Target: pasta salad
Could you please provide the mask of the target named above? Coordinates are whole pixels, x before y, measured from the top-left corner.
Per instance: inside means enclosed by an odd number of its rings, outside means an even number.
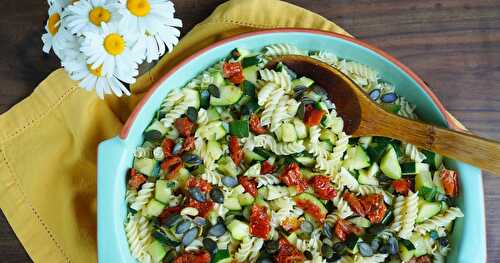
[[[136,150],[133,164],[127,175],[126,201],[129,209],[124,228],[132,256],[140,262],[279,262],[443,262],[451,245],[448,238],[456,218],[464,216],[453,200],[458,194],[458,174],[445,167],[439,154],[418,149],[413,145],[382,137],[366,137],[354,138],[343,132],[343,119],[336,115],[335,106],[328,98],[327,92],[306,76],[299,76],[281,63],[271,69],[264,67],[273,55],[296,54],[310,56],[336,67],[356,82],[375,101],[387,110],[412,119],[418,118],[412,105],[394,92],[394,87],[368,66],[321,51],[304,51],[288,44],[274,44],[258,52],[236,48],[227,57],[207,69],[180,89],[174,89],[167,95],[144,134],[144,142]]]

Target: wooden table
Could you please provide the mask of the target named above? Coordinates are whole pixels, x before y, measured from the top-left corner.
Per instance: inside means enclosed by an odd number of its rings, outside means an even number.
[[[293,3],[316,12],[336,22],[354,35],[388,52],[402,61],[427,81],[448,110],[470,129],[477,134],[500,141],[500,0],[444,0],[440,1],[412,0],[377,1],[363,0],[352,1],[342,0],[292,0]],[[5,111],[31,93],[34,87],[59,65],[54,56],[42,54],[40,38],[45,21],[47,7],[44,0],[17,0],[15,1],[0,1],[0,9],[3,15],[0,21],[0,78],[2,82],[0,89],[0,113]],[[488,262],[500,262],[500,179],[485,173],[484,181],[488,230]],[[222,0],[176,0],[177,15],[184,23],[183,34],[205,18]],[[2,262],[29,262],[30,258],[26,253],[2,214],[0,218],[0,257]]]

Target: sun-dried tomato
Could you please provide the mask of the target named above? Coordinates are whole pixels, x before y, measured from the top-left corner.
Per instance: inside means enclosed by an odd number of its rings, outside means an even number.
[[[352,210],[359,215],[364,217],[365,216],[365,212],[363,207],[359,198],[349,192],[345,192],[343,196],[343,198],[349,205]]]
[[[210,191],[212,188],[211,184],[206,181],[206,180],[199,178],[192,177],[190,178],[189,178],[186,184],[188,188],[198,187],[202,192],[210,192]]]
[[[310,127],[315,126],[320,124],[321,120],[325,114],[325,112],[321,110],[317,109],[313,107],[307,107],[304,116],[304,124]]]
[[[277,263],[290,263],[303,262],[305,258],[303,254],[294,246],[288,242],[289,241],[282,237],[279,240],[279,249],[277,253],[275,254],[274,258]]]
[[[270,222],[270,218],[267,212],[267,207],[254,204],[251,209],[250,218],[250,233],[254,236],[259,237],[263,239],[268,239],[268,235],[271,229]]]
[[[297,163],[292,163],[288,165],[287,165],[283,171],[280,175],[279,178],[282,182],[288,186],[296,186],[296,189],[298,193],[302,193],[308,186],[307,182],[303,177],[301,173],[300,168]]]
[[[454,197],[458,195],[458,175],[455,171],[446,169],[442,169],[440,174],[440,178],[442,182],[445,191],[447,195],[451,196],[449,197]]]
[[[318,222],[323,223],[325,219],[326,215],[326,214],[321,211],[320,207],[319,207],[312,202],[308,200],[300,199],[295,199],[295,202],[297,206],[304,210],[304,212],[310,215],[318,221]]]
[[[334,229],[334,231],[337,236],[340,240],[344,241],[346,240],[348,235],[352,233],[358,236],[362,235],[365,231],[363,229],[356,226],[352,223],[344,219],[338,219],[335,224]]]
[[[176,176],[178,171],[182,168],[183,168],[184,164],[181,162],[179,163],[178,163],[174,165],[173,166],[168,173],[166,178],[168,179],[172,179]]]
[[[183,117],[175,120],[175,126],[176,128],[183,137],[189,137],[194,127],[194,125],[187,117]]]
[[[176,175],[173,173],[170,172],[173,171],[175,169],[176,171],[182,167],[182,160],[180,157],[176,156],[171,156],[173,157],[169,157],[164,161],[162,162],[160,166],[168,175],[169,179],[171,179],[171,176]],[[179,164],[181,165],[179,168]]]
[[[172,151],[175,145],[175,141],[171,139],[167,138],[166,137],[163,141],[161,147],[162,145],[163,152],[166,157],[170,157],[173,156]]]
[[[251,195],[255,197],[257,194],[257,186],[256,181],[245,176],[239,176],[239,183],[242,185],[246,192],[250,193]]]
[[[202,217],[206,217],[210,211],[214,206],[214,204],[211,200],[207,200],[203,202],[200,202],[189,196],[186,200],[185,207],[192,207],[197,209],[198,211],[198,215]]]
[[[275,166],[270,163],[267,160],[263,162],[261,168],[260,172],[263,176],[265,174],[269,174],[273,172],[274,172],[275,168],[276,170]]]
[[[243,158],[243,151],[240,146],[240,145],[236,136],[231,136],[230,140],[229,147],[230,154],[232,159],[236,165],[240,165],[241,161]]]
[[[261,126],[261,123],[259,117],[255,114],[251,114],[249,118],[249,123],[250,129],[253,133],[258,134],[262,134],[267,133],[267,130],[265,128]]]
[[[182,152],[186,152],[191,151],[195,149],[195,138],[193,136],[189,136],[184,139],[184,140],[182,148]]]
[[[175,263],[208,263],[212,260],[210,255],[207,251],[203,250],[198,250],[200,251],[190,252],[185,252],[181,255],[176,258],[174,262]]]
[[[131,168],[130,171],[130,177],[128,183],[129,187],[133,189],[137,189],[146,181],[146,177],[143,175],[137,172],[137,170],[133,168]]]
[[[243,71],[241,64],[238,62],[228,62],[224,63],[223,68],[224,77],[228,78],[231,82],[235,84],[239,84],[243,82],[244,78]]]
[[[315,176],[311,179],[310,183],[312,186],[316,195],[320,198],[325,200],[329,200],[335,197],[336,195],[336,191],[330,181],[330,178],[326,176],[320,175],[319,176]]]
[[[382,221],[387,210],[387,207],[385,206],[383,196],[379,194],[372,194],[361,197],[361,200],[365,213],[372,224],[376,224],[381,222]]]
[[[392,184],[393,187],[396,192],[401,194],[406,196],[411,189],[411,181],[408,179],[399,179],[393,181]]]

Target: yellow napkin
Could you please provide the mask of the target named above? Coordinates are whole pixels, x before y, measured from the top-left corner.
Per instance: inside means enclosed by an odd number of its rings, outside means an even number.
[[[235,34],[251,31],[261,28],[293,27],[321,29],[349,35],[346,31],[321,16],[296,6],[279,1],[269,0],[233,0],[219,6],[210,17],[195,27],[180,42],[173,52],[166,56],[149,72],[141,77],[132,88],[132,97],[119,99],[111,97],[103,101],[97,98],[95,94],[78,88],[77,83],[71,81],[63,70],[56,70],[41,83],[32,94],[0,117],[0,206],[24,247],[35,262],[93,262],[97,261],[96,218],[96,156],[98,143],[117,134],[133,108],[152,83],[177,63],[194,52],[216,41]]]
[[[304,9],[284,2],[268,0],[233,0],[219,6],[210,17],[195,27],[180,42],[171,54],[164,56],[154,69],[140,78],[132,88],[133,95],[129,98],[99,100],[95,94],[78,88],[77,83],[71,81],[63,70],[56,70],[41,83],[32,94],[0,117],[0,206],[24,247],[35,262],[93,262],[97,261],[96,218],[96,156],[98,143],[117,134],[135,105],[152,83],[171,68],[175,64],[195,51],[228,36],[261,28],[293,27],[322,29],[347,34],[343,29],[322,17]]]

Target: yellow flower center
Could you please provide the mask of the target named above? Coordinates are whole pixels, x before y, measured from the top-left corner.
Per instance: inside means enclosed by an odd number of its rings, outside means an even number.
[[[140,17],[145,16],[150,12],[151,8],[150,4],[149,4],[148,0],[128,0],[127,3],[127,8],[133,15],[138,16]]]
[[[112,33],[105,37],[104,42],[104,47],[106,51],[110,54],[115,56],[119,55],[124,52],[125,46],[125,41],[123,37],[118,34],[114,33]]]
[[[90,64],[87,64],[88,71],[93,75],[97,77],[101,77],[102,73],[102,65],[95,69],[94,70]]]
[[[59,20],[60,22],[60,15],[59,13],[55,13],[51,15],[50,14],[48,21],[48,30],[51,35],[55,35],[58,31],[60,25]]]
[[[102,7],[96,7],[89,12],[89,19],[94,25],[99,26],[100,26],[101,22],[107,22],[109,21],[111,17],[111,13],[106,9]]]

